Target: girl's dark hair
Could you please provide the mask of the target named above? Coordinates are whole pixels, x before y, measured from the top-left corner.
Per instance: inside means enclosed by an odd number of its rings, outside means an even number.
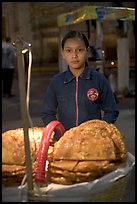
[[[82,40],[84,40],[82,41],[86,44],[85,45],[87,49],[89,47],[89,43],[87,37],[82,33],[78,31],[71,31],[65,35],[62,41],[62,45],[61,43],[62,49],[64,49],[64,46],[67,39],[78,38]]]

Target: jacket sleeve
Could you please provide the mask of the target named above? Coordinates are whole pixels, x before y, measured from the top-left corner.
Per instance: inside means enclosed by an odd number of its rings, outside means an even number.
[[[119,113],[118,106],[115,99],[114,94],[112,90],[108,80],[104,77],[106,76],[102,76],[101,84],[100,88],[101,86],[101,101],[103,113],[102,119],[109,123],[113,123],[113,125],[116,121],[118,117]]]
[[[57,115],[57,103],[55,90],[54,85],[53,79],[52,79],[48,87],[44,96],[44,98],[42,106],[41,113],[40,113],[44,126],[45,126],[50,122],[54,120],[57,120],[56,113]]]

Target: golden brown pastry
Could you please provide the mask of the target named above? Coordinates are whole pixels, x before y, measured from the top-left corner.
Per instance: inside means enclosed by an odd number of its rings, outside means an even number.
[[[52,156],[49,162],[47,174],[48,180],[51,182],[62,184],[72,184],[85,181],[91,181],[102,176],[111,171],[115,169],[120,165],[125,164],[126,160],[126,155],[127,151],[124,143],[124,139],[122,135],[115,125],[106,123],[108,122],[97,120],[91,120],[81,124],[77,127],[72,128],[66,132],[54,146]]]
[[[111,124],[101,120],[91,120],[81,124],[77,127],[72,128],[64,133],[64,135],[58,140],[60,141],[55,141],[54,136],[54,131],[50,140],[47,158],[49,163],[46,173],[49,182],[51,182],[68,185],[87,181],[91,181],[104,175],[114,170],[120,166],[125,165],[127,157],[127,153],[125,145],[123,136],[120,132],[115,125]],[[18,129],[6,131],[7,132],[2,133],[2,181],[4,185],[19,185],[24,177],[26,169],[25,162],[24,139],[23,128],[18,128]],[[29,128],[30,150],[32,163],[32,169],[33,179],[35,178],[36,166],[36,157],[42,137],[44,129],[43,127],[36,127],[32,128]]]
[[[10,130],[3,133],[2,134],[2,163],[5,164],[21,165],[25,165],[24,143],[24,139],[23,128],[17,128],[19,129]],[[40,142],[43,130],[43,128],[38,128],[34,127],[36,128],[29,128],[30,147],[31,153],[31,158],[34,154],[35,150],[35,148],[37,148],[39,142]]]
[[[18,129],[11,130],[5,131],[7,132],[2,133],[2,181],[4,185],[18,185],[22,180],[26,172],[25,158],[24,139],[24,135],[23,128],[16,128]],[[43,133],[44,129],[44,127],[34,127],[28,129],[30,145],[30,149],[32,165],[33,174],[34,176],[35,168],[35,164],[36,156]],[[50,155],[53,149],[53,145],[55,141],[53,137],[54,133],[54,131],[50,141],[50,145],[48,151],[48,158],[50,158]]]

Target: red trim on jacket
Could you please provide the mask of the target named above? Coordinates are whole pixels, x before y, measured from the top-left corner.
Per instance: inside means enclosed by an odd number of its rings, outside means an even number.
[[[78,126],[78,77],[76,77],[76,126]]]

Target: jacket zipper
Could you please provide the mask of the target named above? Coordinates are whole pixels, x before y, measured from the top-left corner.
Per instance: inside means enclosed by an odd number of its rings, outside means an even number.
[[[76,77],[76,126],[78,126],[78,77]]]

